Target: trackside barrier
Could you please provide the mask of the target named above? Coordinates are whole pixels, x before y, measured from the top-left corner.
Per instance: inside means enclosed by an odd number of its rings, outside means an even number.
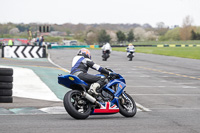
[[[159,44],[155,45],[133,45],[136,47],[200,47],[200,44],[178,44],[180,45],[174,44]],[[63,46],[51,46],[51,49],[55,49],[70,48],[99,48],[103,46],[104,45],[86,45],[72,46],[67,46],[61,45]],[[126,47],[129,45],[111,45],[111,47]]]
[[[133,45],[136,47],[200,47],[200,44],[157,44],[155,45]],[[111,45],[111,47],[126,47],[129,45]],[[98,46],[101,47],[102,47],[102,45]]]
[[[0,68],[0,103],[12,103],[13,101],[13,96],[12,98],[13,90],[13,69],[11,68]]]
[[[62,45],[60,46],[51,46],[51,49],[56,49],[69,48],[99,48],[99,45],[76,45],[70,46]]]
[[[46,58],[47,56],[47,51],[46,46],[40,46],[24,45],[20,45],[18,46],[2,46],[2,58]]]
[[[152,47],[154,45],[134,45],[134,47]],[[129,45],[111,45],[111,47],[127,47]],[[99,45],[99,47],[102,47],[104,45]]]

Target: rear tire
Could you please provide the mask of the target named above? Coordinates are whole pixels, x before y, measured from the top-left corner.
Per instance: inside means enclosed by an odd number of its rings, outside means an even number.
[[[106,56],[106,60],[111,56],[107,53]]]
[[[135,116],[136,112],[137,112],[137,108],[135,103],[131,96],[129,94],[125,93],[125,95],[128,97],[122,96],[122,99],[119,100],[119,106],[120,114],[121,114],[126,117],[131,117]],[[122,100],[123,98],[124,102],[123,104]]]
[[[64,106],[69,115],[76,119],[84,119],[88,118],[92,110],[91,109],[92,107],[90,102],[84,98],[82,97],[81,92],[81,91],[76,90],[73,90],[69,91],[65,94],[64,99]],[[78,101],[82,101],[85,103],[83,104],[79,104]]]

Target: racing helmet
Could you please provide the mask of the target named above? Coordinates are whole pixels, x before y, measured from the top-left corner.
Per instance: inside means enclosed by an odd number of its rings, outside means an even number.
[[[85,48],[83,48],[79,50],[77,54],[77,55],[84,56],[86,58],[87,58],[91,59],[91,55],[89,50]]]
[[[129,46],[133,46],[133,44],[131,43],[129,44],[127,45]]]

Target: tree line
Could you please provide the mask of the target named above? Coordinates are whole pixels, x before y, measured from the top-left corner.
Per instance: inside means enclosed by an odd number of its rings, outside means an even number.
[[[107,31],[103,29],[103,30],[100,31],[97,35],[97,37],[94,36],[96,36],[94,32],[92,31],[90,31],[87,35],[85,40],[86,40],[88,44],[92,44],[97,43],[102,44],[108,42],[113,42],[111,37],[112,36],[114,35],[115,36],[117,37],[117,40],[114,40],[118,42],[118,43],[129,42],[133,42],[134,40],[134,35],[133,30],[130,30],[127,35],[123,32],[119,30],[118,32],[117,30],[116,36],[115,34],[111,34],[111,36],[110,35],[110,34],[106,32]]]
[[[191,32],[191,40],[200,40],[200,33],[196,33],[193,29]]]

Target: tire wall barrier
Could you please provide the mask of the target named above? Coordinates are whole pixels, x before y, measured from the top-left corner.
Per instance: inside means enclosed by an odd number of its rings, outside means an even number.
[[[13,90],[13,69],[11,68],[0,68],[0,103],[11,103],[13,102],[13,98],[12,96],[13,92],[12,88]]]
[[[2,46],[2,58],[29,58],[46,58],[47,56],[47,50],[46,46],[38,46],[24,45],[21,45],[17,46]]]

